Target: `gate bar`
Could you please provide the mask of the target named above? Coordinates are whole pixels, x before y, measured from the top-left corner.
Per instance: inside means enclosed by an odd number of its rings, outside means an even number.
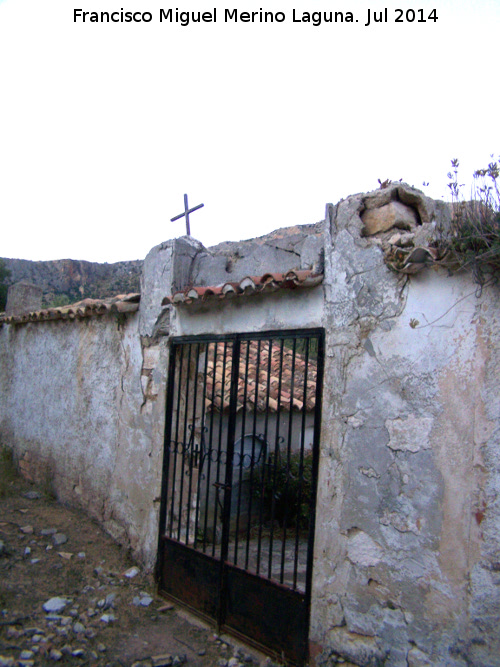
[[[311,482],[312,489],[310,507],[310,513],[306,572],[305,593],[307,625],[309,627],[310,615],[310,608],[312,581],[313,557],[313,551],[316,517],[316,511],[315,511],[318,482],[319,460],[319,449],[321,426],[321,415],[323,384],[324,358],[324,348],[325,336],[323,330],[317,339],[318,343],[317,358],[316,386],[314,427],[314,441],[317,445],[318,449],[317,454],[313,459]]]
[[[304,409],[302,413],[301,428],[300,460],[299,465],[299,477],[300,481],[299,488],[298,506],[300,507],[302,500],[303,474],[304,472],[304,457],[305,435],[306,413],[308,380],[309,360],[310,339],[308,337],[305,341],[305,347],[304,374],[303,401]],[[295,553],[296,555],[294,564],[293,585],[293,589],[295,590],[297,586],[298,562],[299,534],[299,530],[297,526],[295,542]]]
[[[163,455],[162,472],[161,495],[159,518],[158,545],[158,553],[155,571],[156,581],[160,581],[160,575],[163,559],[164,548],[163,547],[163,536],[166,531],[166,525],[168,498],[167,499],[169,473],[170,469],[170,456],[169,452],[170,448],[172,417],[172,413],[165,415],[165,425],[163,441]],[[174,390],[175,370],[176,366],[175,361],[175,348],[171,347],[169,356],[168,369],[168,375],[166,395],[166,406],[172,401]]]
[[[205,454],[205,441],[204,434],[207,429],[205,427],[205,415],[206,393],[207,385],[208,353],[208,345],[205,345],[205,356],[203,378],[203,387],[201,405],[202,405],[200,427],[200,437],[198,458],[197,462],[198,466],[198,476],[196,494],[195,521],[194,534],[194,543],[196,547],[199,527],[199,518],[201,495],[201,485]],[[205,542],[205,534],[203,534],[203,545]],[[208,515],[206,511],[204,515]]]
[[[184,418],[182,448],[182,458],[180,474],[180,486],[178,519],[177,540],[181,542],[182,518],[182,501],[184,490],[184,471],[185,463],[187,434],[188,412],[188,399],[186,402],[184,409]],[[186,389],[185,393],[186,397],[189,397],[189,378],[191,361],[192,347],[190,344],[188,350],[188,354],[186,378]],[[174,503],[175,494],[173,494],[172,503]],[[175,484],[175,476],[174,478],[174,486]]]
[[[238,392],[238,380],[240,348],[240,341],[237,337],[233,342],[232,355],[230,399],[227,445],[224,498],[223,519],[220,570],[221,584],[219,593],[218,620],[219,627],[223,626],[225,609],[224,600],[224,595],[226,587],[226,571],[225,564],[228,554],[230,523],[231,497],[232,485],[232,464],[234,453],[234,446],[236,422],[236,412]]]
[[[293,412],[294,389],[296,354],[296,346],[297,340],[293,338],[292,357],[292,364],[290,386],[289,420],[288,427],[287,458],[287,476],[285,486],[285,497],[288,497],[289,480],[291,461],[291,446],[292,434]],[[282,551],[281,555],[280,578],[282,584],[284,580],[285,560],[287,530],[289,507],[288,502],[285,506],[285,512],[283,522]],[[298,510],[296,520],[296,531],[298,535],[300,512],[300,505],[298,505]],[[298,560],[296,550],[294,553],[294,561]],[[303,413],[306,409],[306,406],[303,406]]]
[[[264,430],[264,439],[267,444],[269,409],[270,387],[272,356],[272,336],[268,341],[268,354],[267,373],[266,396],[266,404]],[[258,546],[257,567],[257,575],[260,574],[262,538],[263,520],[263,502],[260,503],[259,524]],[[261,498],[263,497],[266,471],[266,461],[264,461],[261,473],[261,486],[260,490]],[[266,450],[266,457],[270,456]]]
[[[284,338],[280,339],[280,362],[278,388],[278,392],[276,416],[276,424],[275,445],[273,467],[273,489],[276,488],[278,462],[278,455],[281,461],[280,445],[280,427],[281,405],[282,380],[283,370],[283,360]],[[268,578],[272,579],[272,568],[274,537],[274,525],[276,510],[275,494],[273,492],[271,504],[271,522],[269,546],[268,569]],[[281,579],[279,583],[283,583]]]
[[[275,330],[240,333],[214,334],[195,334],[179,336],[175,336],[171,340],[173,344],[208,342],[231,342],[237,340],[243,342],[248,340],[252,341],[257,340],[280,339],[284,337],[287,339],[291,339],[295,338],[300,339],[310,337],[315,338],[324,333],[322,328],[310,328],[308,329],[299,329],[291,331]]]
[[[241,505],[243,473],[244,439],[246,420],[247,387],[248,383],[248,373],[250,346],[250,341],[246,341],[246,354],[243,389],[243,403],[241,433],[240,442],[241,442],[240,449],[238,480],[238,494],[237,501],[236,524],[235,532],[234,555],[233,559],[234,565],[237,565],[238,558],[239,526],[240,528]],[[239,357],[235,359],[239,366],[241,363],[241,359]],[[238,369],[238,381],[239,379],[239,367]]]
[[[189,426],[191,433],[189,440],[188,455],[189,468],[188,466],[189,474],[188,496],[187,503],[186,532],[185,544],[189,545],[189,531],[191,504],[192,492],[192,483],[194,463],[194,457],[196,433],[196,416],[198,393],[198,370],[200,355],[200,343],[198,343],[196,347],[194,377],[192,381],[194,385],[192,393],[192,414],[191,423]],[[195,532],[194,542],[196,538],[196,534]],[[186,408],[186,417],[188,412]]]
[[[219,506],[219,500],[220,486],[215,486],[215,509],[213,530],[212,551],[212,557],[215,557],[216,537],[216,529]],[[221,464],[223,424],[222,419],[219,419],[218,450],[217,448],[217,460],[216,479],[219,480],[220,476],[220,468]],[[228,341],[223,341],[223,360],[222,383],[222,392],[221,399],[222,403],[221,407],[223,408],[224,394],[227,367],[226,366]],[[217,350],[218,348],[218,344],[216,344]]]
[[[218,342],[213,345],[214,353],[212,387],[211,398],[210,424],[208,440],[209,445],[208,449],[211,450],[211,446],[213,441],[214,414],[215,388],[216,380],[215,373]],[[205,493],[205,508],[209,507],[210,481],[211,477],[212,459],[211,451],[207,451],[207,470],[206,477],[207,481]],[[203,553],[206,553],[206,543],[208,523],[208,512],[206,508],[205,513],[203,531]],[[206,357],[208,361],[210,349],[210,344],[207,343]],[[202,470],[200,470],[200,480],[201,478],[201,474]]]
[[[257,419],[257,411],[259,388],[259,377],[261,346],[261,340],[257,340],[257,347],[255,375],[255,391],[253,415],[252,440],[251,466],[249,492],[249,502],[247,528],[246,542],[245,563],[245,570],[248,569],[249,562],[250,540],[250,536],[252,513],[253,487],[254,483],[254,470],[255,448],[256,425]],[[264,462],[268,452],[264,452]],[[264,469],[264,465],[260,466]],[[262,455],[262,448],[261,450],[261,457]]]

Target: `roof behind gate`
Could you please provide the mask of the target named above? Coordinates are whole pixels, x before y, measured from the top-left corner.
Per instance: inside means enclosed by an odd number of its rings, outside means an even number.
[[[317,372],[316,351],[310,349],[307,356],[307,365],[305,350],[298,350],[306,339],[298,339],[294,352],[292,339],[284,340],[241,341],[238,382],[237,411],[244,409],[249,411],[266,412],[289,411],[290,409],[301,410],[305,407],[307,411],[313,410],[315,406]],[[229,408],[232,364],[232,347],[222,342],[208,344],[207,377],[205,396],[205,405],[207,410],[223,410]]]

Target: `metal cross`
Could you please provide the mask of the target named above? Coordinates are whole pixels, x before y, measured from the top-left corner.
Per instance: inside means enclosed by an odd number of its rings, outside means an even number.
[[[203,207],[205,204],[201,204],[189,209],[188,204],[188,198],[187,194],[184,194],[184,212],[172,218],[171,222],[175,221],[185,216],[186,226],[186,232],[189,237],[190,235],[190,231],[189,214]]]

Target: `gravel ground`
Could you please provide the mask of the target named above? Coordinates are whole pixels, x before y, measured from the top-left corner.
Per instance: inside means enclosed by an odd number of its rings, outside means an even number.
[[[0,472],[0,667],[34,667],[40,665],[69,665],[113,667],[159,667],[184,664],[202,667],[233,667],[273,665],[272,661],[225,636],[219,637],[210,629],[157,595],[152,577],[131,560],[130,556],[85,515],[61,505],[48,495],[18,478],[11,472],[7,475],[4,467]]]

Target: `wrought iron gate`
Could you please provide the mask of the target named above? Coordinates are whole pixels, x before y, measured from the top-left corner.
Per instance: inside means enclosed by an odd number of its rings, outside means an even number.
[[[323,360],[323,330],[255,333],[212,337],[185,337],[172,339],[168,380],[158,573],[160,591],[216,622],[219,628],[237,634],[300,665],[307,660],[309,614],[319,442]]]

